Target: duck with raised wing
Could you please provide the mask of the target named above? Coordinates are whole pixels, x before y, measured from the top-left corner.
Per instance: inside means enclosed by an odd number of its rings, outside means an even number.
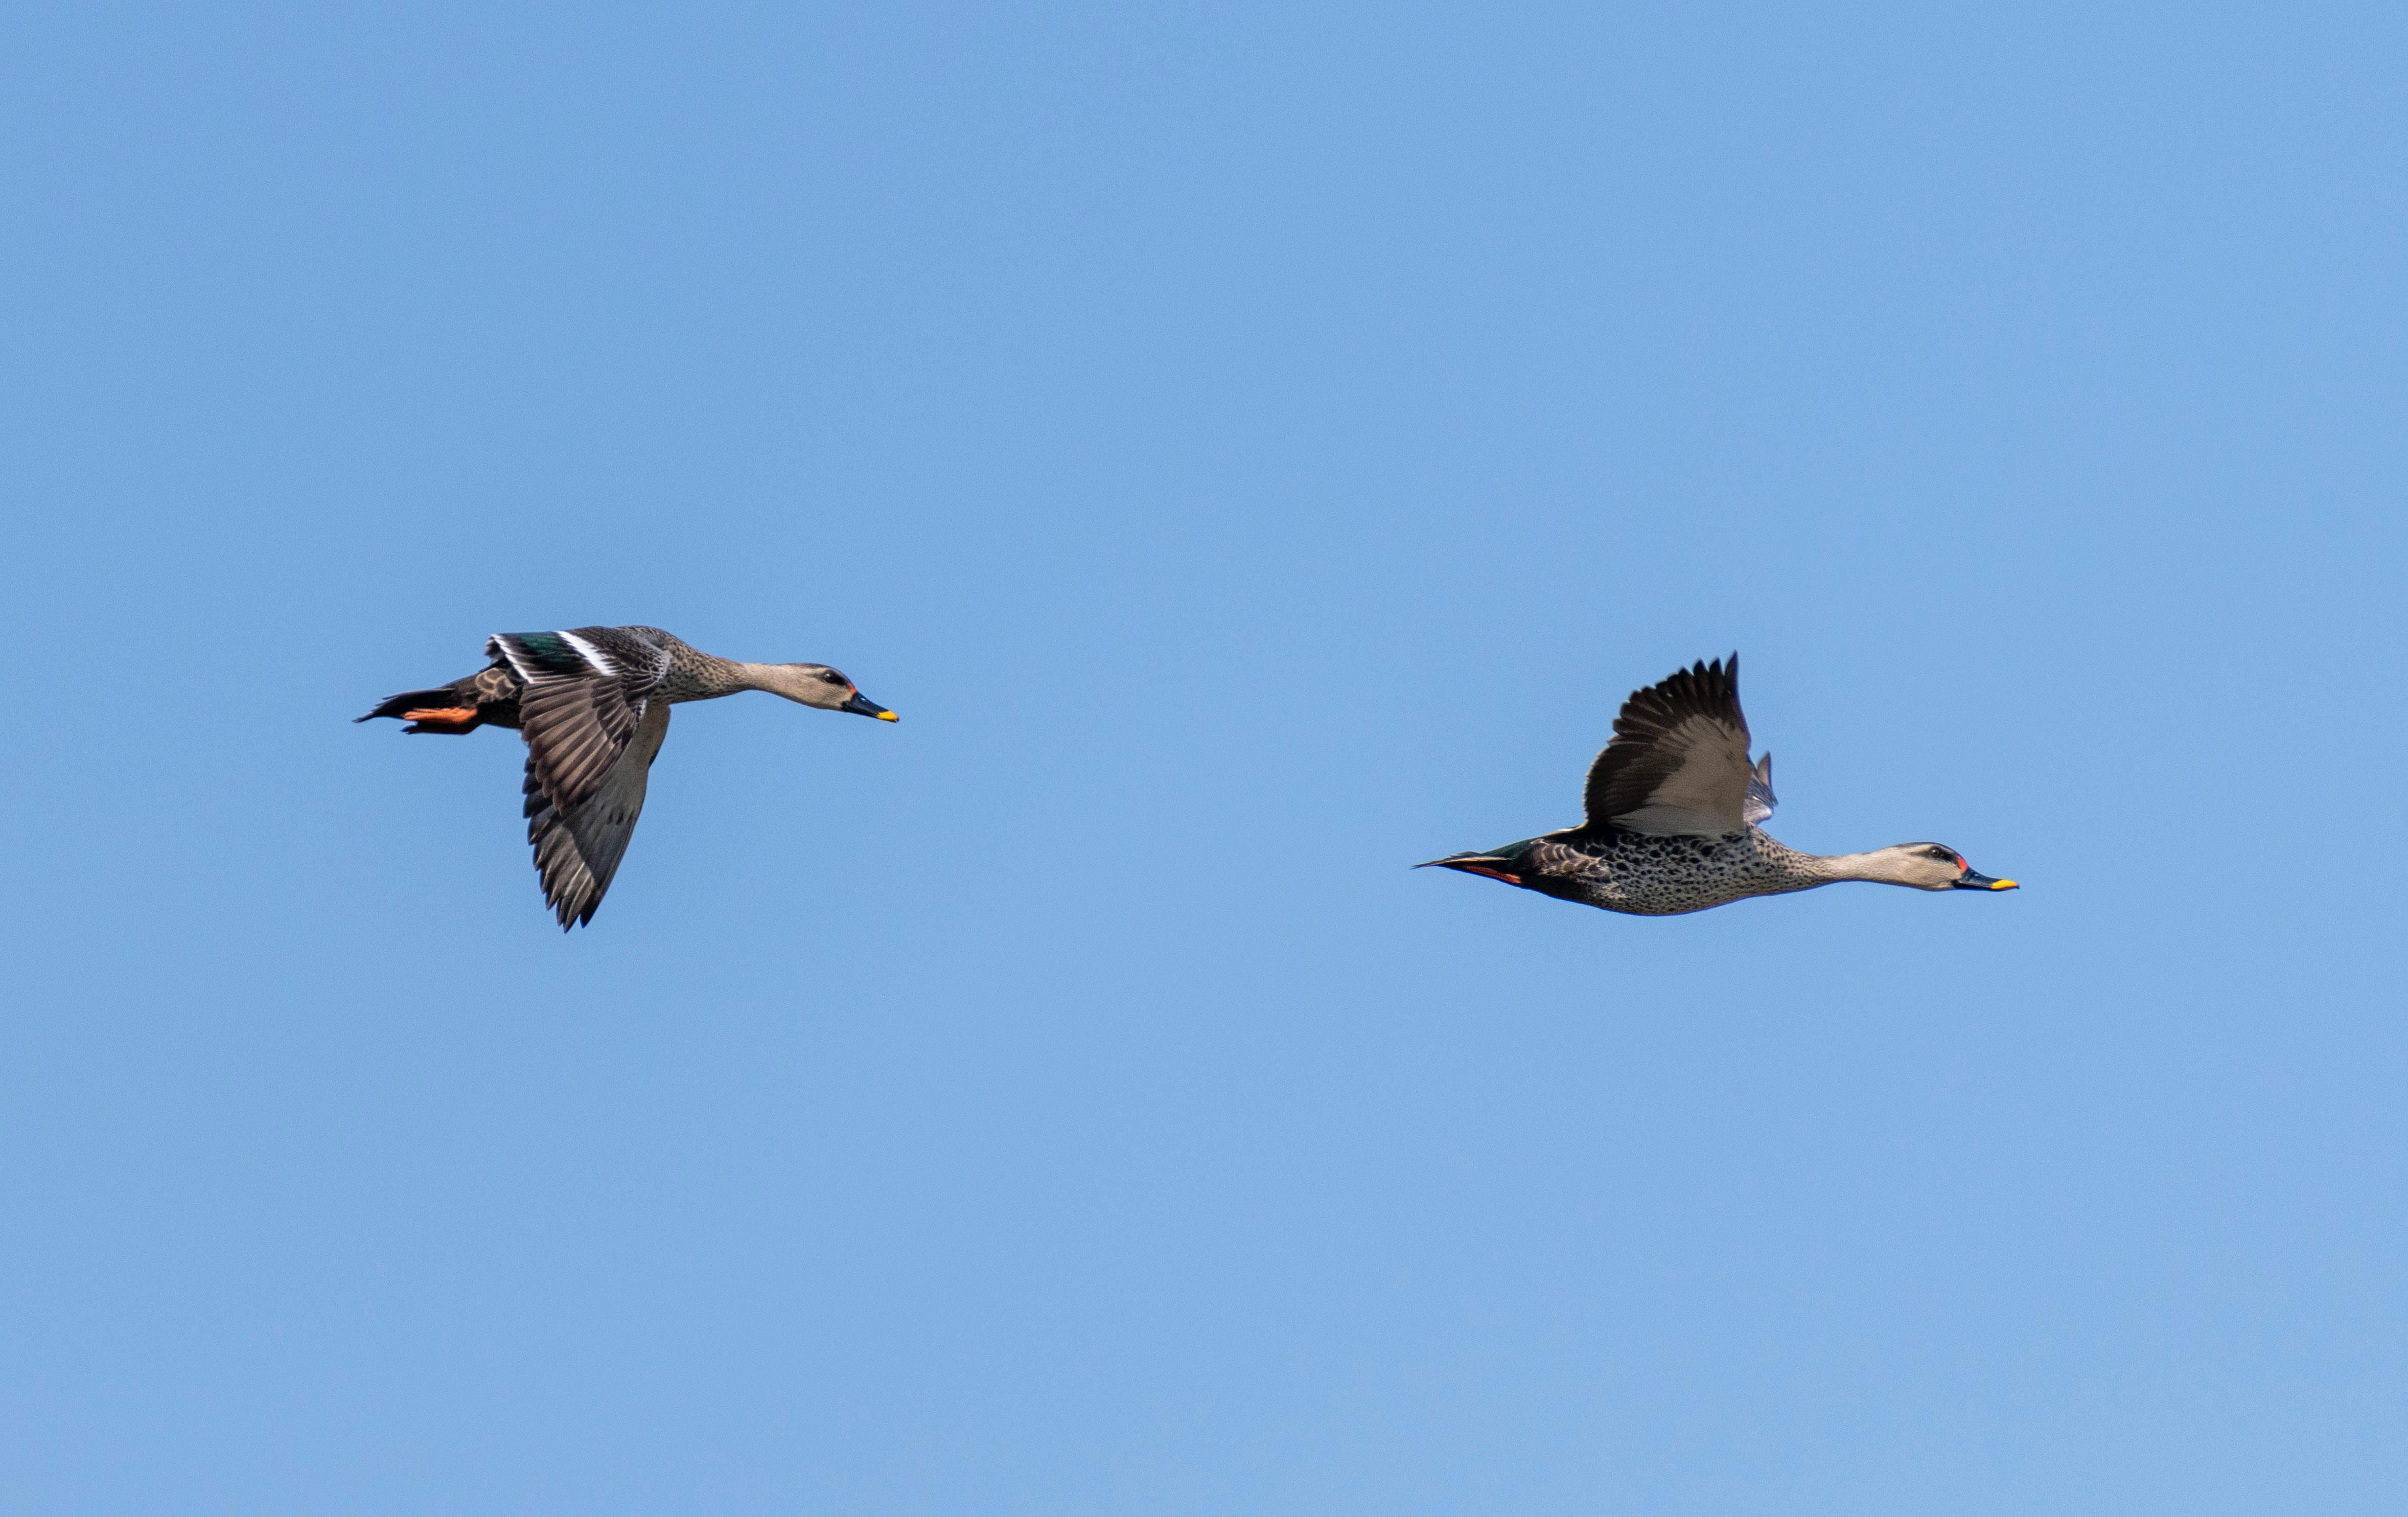
[[[1843,880],[1865,880],[1928,890],[2013,891],[2017,882],[1978,874],[1956,850],[1934,842],[1911,842],[1863,853],[1823,856],[1793,851],[1758,828],[1774,808],[1769,752],[1750,765],[1750,734],[1741,708],[1736,653],[1727,662],[1700,663],[1627,698],[1613,724],[1613,735],[1588,772],[1584,824],[1490,850],[1449,855],[1422,866],[1442,866],[1612,911],[1649,915],[1683,914],[1752,896],[1789,893]]]
[[[752,690],[767,692],[805,705],[893,722],[896,715],[867,698],[844,674],[818,664],[751,664],[713,657],[656,627],[597,627],[494,636],[486,643],[489,666],[446,686],[402,693],[356,720],[390,717],[405,721],[405,732],[462,735],[484,725],[520,729],[527,745],[523,811],[544,894],[564,930],[590,921],[613,879],[644,804],[649,768],[665,740],[671,705]]]

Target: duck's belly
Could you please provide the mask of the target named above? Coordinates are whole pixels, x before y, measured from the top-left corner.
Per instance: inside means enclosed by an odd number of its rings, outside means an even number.
[[[1686,914],[1752,896],[1804,889],[1812,882],[1781,866],[1779,857],[1759,845],[1759,837],[1752,829],[1748,834],[1723,837],[1617,836],[1610,845],[1565,851],[1582,855],[1549,892],[1608,910],[1641,915]]]

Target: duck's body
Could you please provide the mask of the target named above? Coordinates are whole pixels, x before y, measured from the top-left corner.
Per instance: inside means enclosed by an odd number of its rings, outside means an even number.
[[[642,809],[650,766],[666,738],[669,706],[756,689],[807,705],[893,721],[895,715],[867,699],[845,676],[821,664],[744,664],[710,655],[655,627],[598,627],[494,636],[487,640],[488,667],[446,685],[395,694],[357,721],[392,716],[408,723],[405,732],[464,735],[484,724],[522,730],[527,744],[524,813],[546,897],[564,929],[591,920],[611,880]]]
[[[409,722],[408,732],[460,735],[483,725],[521,728],[520,702],[531,678],[585,679],[605,671],[622,681],[642,685],[638,699],[671,704],[719,697],[752,689],[788,693],[762,677],[770,670],[824,671],[824,665],[750,665],[711,655],[658,628],[632,625],[621,627],[590,627],[560,632],[496,635],[487,640],[488,667],[448,685],[394,695],[360,720],[395,716]]]
[[[1739,704],[1736,654],[1727,662],[1701,663],[1628,698],[1614,723],[1614,737],[1591,767],[1584,824],[1479,852],[1455,854],[1430,863],[1627,915],[1674,915],[1700,910],[1751,896],[1790,893],[1841,880],[1868,880],[1928,889],[2012,890],[2015,883],[1977,874],[1955,851],[1935,843],[1909,843],[1860,854],[1815,855],[1790,849],[1757,826],[1774,809],[1769,754],[1750,765],[1750,737]]]
[[[1814,857],[1797,852],[1752,825],[1736,834],[1717,837],[1684,835],[1656,837],[1610,830],[1598,834],[1576,828],[1512,845],[1523,884],[1545,894],[1629,914],[1668,915],[1697,911],[1750,896],[1807,889],[1828,880],[1814,872]]]

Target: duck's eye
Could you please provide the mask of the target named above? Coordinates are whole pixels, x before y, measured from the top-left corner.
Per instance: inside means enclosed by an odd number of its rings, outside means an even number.
[[[852,682],[843,675],[832,669],[823,670],[820,677],[826,682],[837,685],[848,685]]]
[[[1945,849],[1936,847],[1927,850],[1928,856],[1937,860],[1955,862],[1955,855]]]

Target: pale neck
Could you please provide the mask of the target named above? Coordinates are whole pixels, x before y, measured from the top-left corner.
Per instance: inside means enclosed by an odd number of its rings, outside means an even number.
[[[721,658],[682,644],[673,648],[671,666],[662,693],[671,701],[710,698],[744,690],[774,688],[767,682],[770,665],[745,664]]]
[[[790,665],[756,664],[714,660],[726,681],[721,694],[740,690],[763,691],[801,704],[824,708],[839,704],[841,697],[829,698],[831,687],[816,677]]]
[[[1834,855],[1800,854],[1806,868],[1824,881],[1865,881],[1906,885],[1918,883],[1908,877],[1906,862],[1892,851],[1874,852]]]

